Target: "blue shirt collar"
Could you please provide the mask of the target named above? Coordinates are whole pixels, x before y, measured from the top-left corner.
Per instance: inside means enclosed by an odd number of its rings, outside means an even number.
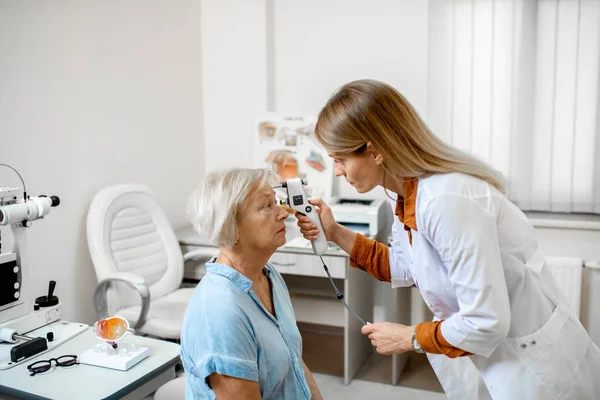
[[[207,272],[222,276],[228,279],[235,285],[241,289],[245,292],[248,293],[252,286],[253,282],[249,279],[233,268],[229,266],[223,264],[215,263],[217,257],[213,257],[211,260],[206,263]],[[271,271],[268,264],[263,267],[263,268],[268,278]]]

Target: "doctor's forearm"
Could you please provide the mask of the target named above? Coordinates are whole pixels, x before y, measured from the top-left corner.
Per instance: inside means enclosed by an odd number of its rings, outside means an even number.
[[[441,329],[441,324],[443,320],[430,322],[424,322],[417,325],[416,330],[416,340],[425,352],[433,354],[443,354],[450,358],[469,356],[472,354],[452,345],[443,337]]]
[[[352,250],[354,246],[357,235],[357,233],[346,227],[339,224],[336,224],[331,236],[332,241],[338,245],[342,250],[351,255]]]
[[[350,263],[352,267],[362,269],[370,275],[381,281],[391,282],[391,275],[389,257],[389,248],[385,245],[376,241],[357,234],[353,248],[350,254]]]

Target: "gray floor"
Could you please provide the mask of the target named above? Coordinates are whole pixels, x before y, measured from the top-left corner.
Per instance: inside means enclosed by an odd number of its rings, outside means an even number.
[[[445,399],[445,395],[439,392],[423,390],[400,386],[394,386],[386,384],[355,379],[351,382],[349,386],[344,386],[343,382],[343,378],[335,376],[315,373],[313,375],[325,400],[367,399],[390,400],[396,400],[400,399],[405,400],[415,399],[422,400],[441,400]],[[154,397],[154,393],[143,400],[184,400],[184,381],[179,379],[172,381],[163,387],[162,393]],[[170,386],[167,390],[163,390],[168,386]]]
[[[342,377],[320,374],[314,374],[314,377],[320,389],[324,399],[330,399],[334,400],[339,399],[363,399],[368,398],[382,400],[414,399],[423,400],[442,400],[446,398],[443,393],[422,390],[399,386],[394,386],[380,383],[364,381],[355,379],[348,386],[344,386]]]
[[[387,358],[376,353],[365,363],[365,366],[357,375],[348,386],[344,386],[342,377],[333,375],[318,373],[312,373],[325,400],[365,399],[390,400],[408,400],[412,399],[425,400],[442,400],[446,398],[437,379],[425,357],[421,355],[413,355],[404,369],[398,386],[377,382],[384,374],[387,382],[390,373]],[[170,382],[162,388],[162,393],[155,397],[154,393],[143,400],[184,400],[184,380],[178,379]],[[183,371],[179,370],[177,376],[183,376]]]

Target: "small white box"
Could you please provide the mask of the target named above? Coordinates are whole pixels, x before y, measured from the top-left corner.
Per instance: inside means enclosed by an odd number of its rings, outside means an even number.
[[[130,352],[126,357],[118,353],[114,354],[108,354],[105,352],[98,352],[91,348],[79,355],[78,359],[81,364],[84,364],[96,366],[125,371],[149,356],[149,348],[145,347],[138,347],[138,351],[134,352]]]

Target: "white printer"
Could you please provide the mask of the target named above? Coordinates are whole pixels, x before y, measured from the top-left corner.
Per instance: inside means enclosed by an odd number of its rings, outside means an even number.
[[[354,199],[334,198],[327,204],[329,204],[336,222],[337,222],[367,237],[374,238],[381,234],[384,229],[388,229],[391,222],[386,220],[386,213],[385,207],[389,207],[384,199]]]

